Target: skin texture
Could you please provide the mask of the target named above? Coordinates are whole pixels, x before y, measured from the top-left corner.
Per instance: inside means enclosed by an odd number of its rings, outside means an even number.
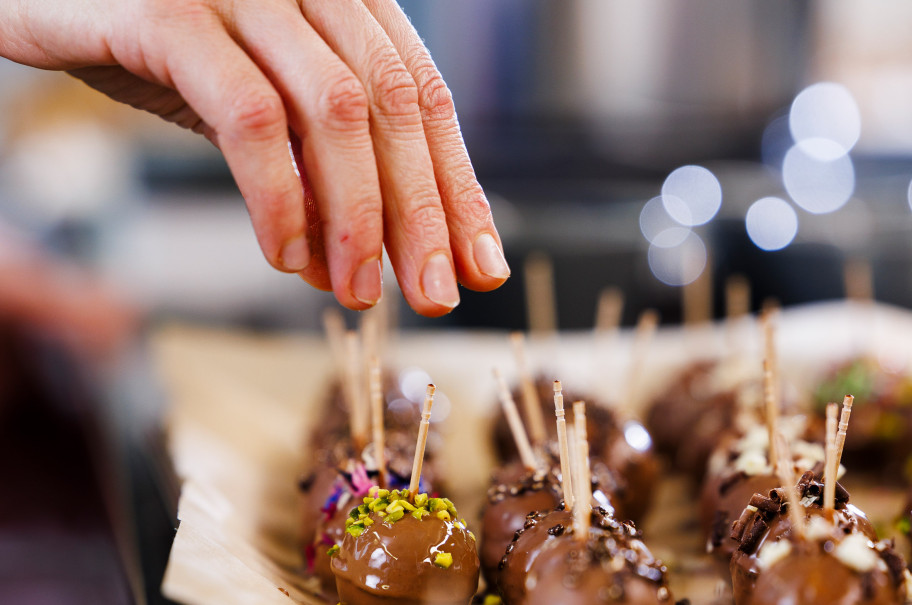
[[[111,97],[203,134],[222,151],[246,202],[264,257],[278,270],[296,273],[319,289],[332,290],[343,306],[366,310],[381,297],[381,256],[384,243],[405,298],[417,312],[431,317],[446,314],[459,303],[457,280],[469,289],[485,291],[498,287],[510,275],[485,195],[477,181],[463,143],[450,94],[419,37],[394,0],[236,0],[231,2],[215,0],[14,0],[0,4],[0,56],[34,67],[67,71]]]

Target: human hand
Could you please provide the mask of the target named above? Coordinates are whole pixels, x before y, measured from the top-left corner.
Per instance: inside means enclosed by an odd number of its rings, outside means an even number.
[[[222,151],[246,202],[257,238],[268,261],[279,270],[299,273],[309,284],[332,291],[343,306],[366,310],[381,297],[381,250],[384,242],[406,300],[417,312],[431,317],[445,314],[458,304],[457,280],[469,289],[485,291],[498,287],[510,275],[487,200],[476,179],[461,136],[451,97],[421,40],[394,0],[81,0],[24,0],[0,3],[0,54],[17,62],[48,69],[66,70],[110,96],[204,135]]]

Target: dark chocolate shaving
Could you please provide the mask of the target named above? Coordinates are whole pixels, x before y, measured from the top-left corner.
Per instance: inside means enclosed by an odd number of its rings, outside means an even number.
[[[905,563],[902,557],[892,548],[888,547],[879,553],[887,566],[894,584],[898,587],[903,582],[904,578]]]
[[[754,512],[746,507],[742,512],[740,518],[732,524],[730,537],[735,540],[740,541],[742,538],[750,519],[754,514]]]
[[[738,483],[743,479],[747,477],[746,473],[741,472],[737,472],[730,475],[722,480],[719,485],[719,494],[724,496],[728,490]]]
[[[558,524],[548,529],[548,534],[552,536],[561,536],[564,532],[564,528],[562,524]]]
[[[717,548],[721,546],[727,531],[730,531],[727,512],[723,510],[716,510],[713,517],[712,528],[710,536],[710,543],[713,548]]]
[[[751,554],[770,525],[759,515],[755,515],[750,523],[747,527],[742,538],[741,544],[738,546],[740,551]]]
[[[757,493],[756,493],[750,498],[749,505],[754,507],[766,515],[778,513],[780,511],[781,503]]]

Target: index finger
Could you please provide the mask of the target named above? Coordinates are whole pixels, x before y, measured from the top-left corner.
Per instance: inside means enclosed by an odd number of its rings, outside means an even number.
[[[488,291],[498,287],[510,276],[510,270],[504,257],[502,244],[494,224],[488,201],[476,177],[463,140],[451,95],[423,42],[395,0],[362,0],[368,9],[386,32],[418,86],[421,117],[446,218],[453,258],[459,281],[467,288],[480,291]]]

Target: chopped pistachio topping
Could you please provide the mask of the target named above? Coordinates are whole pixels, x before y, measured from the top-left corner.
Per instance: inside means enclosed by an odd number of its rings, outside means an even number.
[[[375,485],[363,499],[361,504],[351,510],[345,523],[347,532],[355,537],[360,536],[366,528],[373,524],[372,513],[382,518],[383,523],[391,524],[403,518],[407,513],[418,520],[430,515],[445,521],[459,518],[453,502],[446,498],[429,498],[426,493],[415,494],[413,498],[407,489],[399,490],[378,489]],[[468,531],[463,518],[453,522],[459,528]]]
[[[338,553],[341,547],[337,544],[332,545],[327,551],[327,555],[331,557]]]
[[[451,553],[445,552],[440,552],[435,555],[434,563],[435,565],[444,569],[448,569],[452,565],[453,561],[453,557]]]

